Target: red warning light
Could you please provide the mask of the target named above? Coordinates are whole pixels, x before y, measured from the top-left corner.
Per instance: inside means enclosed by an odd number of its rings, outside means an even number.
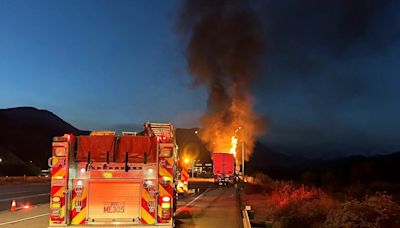
[[[22,205],[21,206],[20,208],[23,209],[29,209],[33,206],[28,202]]]
[[[72,134],[67,134],[66,137],[67,141],[70,142],[73,136]]]
[[[168,142],[169,140],[170,139],[166,136],[159,136],[158,139],[160,142]]]

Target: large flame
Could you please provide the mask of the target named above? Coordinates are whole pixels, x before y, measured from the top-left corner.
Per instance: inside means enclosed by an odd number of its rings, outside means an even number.
[[[179,24],[184,37],[188,38],[186,54],[190,74],[194,79],[194,85],[198,86],[203,85],[208,87],[207,111],[200,121],[201,129],[198,134],[211,152],[236,153],[236,148],[230,144],[244,143],[244,160],[248,160],[253,150],[255,139],[264,132],[264,125],[261,116],[256,113],[253,108],[253,99],[251,88],[258,76],[260,67],[259,62],[264,50],[264,41],[262,35],[262,30],[255,12],[248,1],[236,0],[185,0]],[[242,155],[235,159],[241,164]]]
[[[233,154],[236,158],[236,153],[238,138],[234,136],[232,136],[231,141],[231,147],[229,153]]]
[[[244,143],[244,158],[246,161],[249,159],[254,147],[255,138],[263,133],[265,126],[261,116],[260,116],[252,110],[252,104],[250,95],[243,96],[239,99],[233,99],[231,106],[227,111],[207,113],[202,119],[201,123],[203,127],[199,132],[199,135],[202,141],[206,143],[208,149],[213,152],[218,152],[233,153],[236,149],[237,143]],[[236,161],[241,164],[242,156],[237,156]]]

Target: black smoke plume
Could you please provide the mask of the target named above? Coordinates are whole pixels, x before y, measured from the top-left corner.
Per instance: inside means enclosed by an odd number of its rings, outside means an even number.
[[[207,111],[200,121],[202,129],[200,136],[212,152],[229,152],[232,136],[236,136],[240,141],[244,140],[246,147],[246,160],[249,156],[254,146],[254,138],[260,135],[264,130],[264,125],[261,117],[253,111],[252,104],[251,86],[257,78],[259,69],[259,58],[264,50],[262,31],[258,20],[248,1],[210,0],[198,0],[194,1],[188,0],[183,3],[182,13],[179,21],[180,31],[188,39],[186,53],[188,68],[196,86],[207,86],[208,90]]]

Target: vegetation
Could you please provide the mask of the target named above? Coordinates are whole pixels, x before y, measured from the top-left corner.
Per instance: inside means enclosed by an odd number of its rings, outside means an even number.
[[[359,197],[359,191],[355,184],[344,189],[343,195],[348,195],[345,198],[339,197],[320,188],[288,181],[275,181],[266,175],[257,172],[250,180],[251,183],[245,188],[246,195],[259,194],[259,201],[265,209],[259,211],[260,205],[254,205],[255,213],[263,213],[263,219],[271,222],[274,228],[297,227],[324,227],[328,228],[351,227],[372,227],[376,228],[381,227],[400,227],[400,205],[393,200],[387,193],[375,193]],[[253,196],[253,204],[258,201]],[[348,190],[352,188],[357,188],[357,190]],[[356,196],[352,195],[356,191]]]

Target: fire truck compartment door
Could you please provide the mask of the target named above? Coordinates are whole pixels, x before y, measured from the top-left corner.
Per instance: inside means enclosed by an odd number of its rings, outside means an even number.
[[[137,182],[132,182],[124,180],[94,180],[89,182],[88,205],[88,221],[93,223],[110,222],[139,222],[141,201],[140,198],[141,185]]]

